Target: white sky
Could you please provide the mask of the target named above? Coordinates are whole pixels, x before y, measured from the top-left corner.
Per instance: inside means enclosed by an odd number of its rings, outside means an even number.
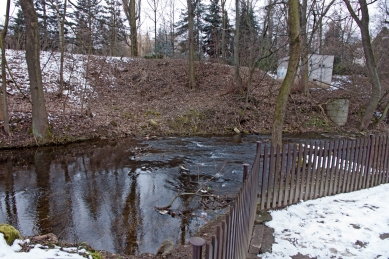
[[[153,16],[153,14],[151,10],[147,0],[142,0],[141,15],[142,13],[141,20],[141,31],[144,32],[147,30],[150,32],[154,31],[154,26],[152,21],[149,17],[150,15]],[[175,0],[175,14],[176,12],[175,18],[176,22],[179,18],[182,8],[186,8],[186,0]],[[7,0],[0,0],[0,24],[3,24],[6,10],[6,6]],[[13,3],[17,0],[11,0],[10,16],[16,13],[16,9]],[[233,7],[233,0],[227,0],[226,6],[227,10],[231,11]],[[162,7],[167,5],[168,0],[158,0],[161,2],[158,6]],[[158,26],[159,26],[162,20],[159,14],[157,14]],[[207,0],[202,0],[203,3],[207,4],[210,2]],[[165,12],[169,12],[169,7],[165,7]],[[257,2],[263,2],[268,0],[260,0]],[[125,25],[128,26],[128,22],[125,22]],[[153,0],[148,0],[151,2]]]

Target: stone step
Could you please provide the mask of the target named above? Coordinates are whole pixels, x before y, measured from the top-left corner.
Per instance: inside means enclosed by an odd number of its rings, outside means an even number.
[[[265,226],[263,225],[255,225],[249,247],[249,254],[258,254],[260,251],[262,243],[262,241],[264,233]]]
[[[260,253],[264,253],[268,252],[271,253],[272,251],[272,245],[275,241],[274,236],[274,229],[266,226],[264,224],[264,230],[262,242],[260,250]]]

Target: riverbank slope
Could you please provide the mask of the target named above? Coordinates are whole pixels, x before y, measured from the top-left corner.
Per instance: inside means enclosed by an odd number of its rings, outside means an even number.
[[[13,80],[8,80],[8,98],[11,130],[11,136],[5,136],[3,129],[0,134],[0,148],[6,148],[67,143],[89,139],[114,138],[129,136],[226,134],[234,134],[238,130],[243,133],[267,134],[271,131],[275,101],[280,84],[268,74],[259,70],[255,71],[248,87],[249,76],[247,68],[242,68],[243,88],[239,88],[234,81],[234,67],[216,63],[196,62],[197,89],[189,89],[187,83],[187,60],[169,59],[153,60],[75,55],[67,55],[65,61],[65,84],[61,91],[58,82],[59,53],[42,52],[41,58],[47,110],[53,138],[44,142],[38,142],[31,133],[31,108],[27,72],[23,51],[7,51],[7,59],[13,75]],[[339,77],[334,79],[336,87],[327,90],[318,88],[311,90],[310,96],[304,96],[295,86],[290,95],[285,119],[284,132],[292,133],[317,132],[358,132],[357,127],[367,101],[369,86],[367,78],[360,77]],[[337,127],[327,116],[325,110],[328,99],[341,97],[350,99],[348,122],[344,127]],[[382,122],[374,127],[373,131],[386,131],[387,123]],[[386,104],[384,98],[381,103]]]

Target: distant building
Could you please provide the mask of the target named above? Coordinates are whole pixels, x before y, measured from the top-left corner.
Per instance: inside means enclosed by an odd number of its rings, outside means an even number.
[[[322,88],[329,88],[331,84],[332,80],[332,74],[333,68],[334,56],[330,55],[326,55],[310,54],[308,58],[309,81],[313,82],[316,85]],[[279,64],[277,70],[277,80],[281,80],[281,81],[285,78],[287,70],[288,65],[289,57],[286,57],[279,60]]]

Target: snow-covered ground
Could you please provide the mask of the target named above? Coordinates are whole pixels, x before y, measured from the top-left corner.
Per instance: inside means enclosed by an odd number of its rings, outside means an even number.
[[[373,188],[345,194],[341,194],[310,201],[305,201],[282,210],[270,211],[273,218],[267,225],[275,229],[275,242],[272,254],[261,254],[262,259],[290,258],[298,253],[315,258],[347,258],[358,259],[389,258],[389,204],[388,200],[389,184],[385,184]],[[85,253],[84,249],[75,254],[59,248],[49,249],[37,246],[28,253],[17,252],[20,248],[16,240],[13,246],[8,246],[5,242],[2,234],[0,234],[0,258],[14,259],[66,258],[83,258],[78,253]]]
[[[68,97],[68,102],[76,106],[80,104],[82,96],[93,96],[97,94],[93,91],[92,81],[90,79],[92,72],[95,72],[95,76],[99,77],[109,84],[110,88],[114,85],[115,77],[107,73],[98,73],[102,69],[108,70],[115,66],[133,61],[133,59],[126,57],[121,57],[89,56],[85,55],[65,53],[64,64],[64,78],[65,86],[62,94]],[[22,91],[24,95],[29,96],[29,83],[26,59],[25,58],[25,51],[19,50],[13,50],[7,49],[6,54],[7,62],[13,78],[8,73],[8,79],[12,79],[12,83],[7,84],[7,92],[12,95]],[[45,92],[58,92],[59,88],[60,52],[40,51],[40,61],[42,73],[42,81]],[[96,71],[96,61],[99,61],[98,67],[98,71]],[[101,76],[108,77],[110,78],[101,78]]]
[[[326,197],[310,201],[305,201],[282,210],[271,211],[272,219],[267,225],[275,229],[275,243],[272,248],[272,254],[265,254],[261,255],[263,259],[278,258],[290,258],[298,253],[308,255],[312,258],[347,258],[358,259],[389,258],[389,204],[388,199],[389,183],[372,188],[349,193]]]
[[[18,244],[25,242],[29,242],[28,240],[24,241],[19,240],[15,240],[14,244],[12,246],[8,246],[4,239],[3,233],[0,233],[0,258],[9,259],[34,259],[59,258],[63,259],[66,258],[79,259],[83,259],[87,258],[92,259],[92,256],[84,249],[79,249],[75,247],[73,248],[65,248],[57,247],[52,249],[48,249],[47,247],[40,245],[36,245],[28,252],[18,252],[21,250],[21,246]]]

